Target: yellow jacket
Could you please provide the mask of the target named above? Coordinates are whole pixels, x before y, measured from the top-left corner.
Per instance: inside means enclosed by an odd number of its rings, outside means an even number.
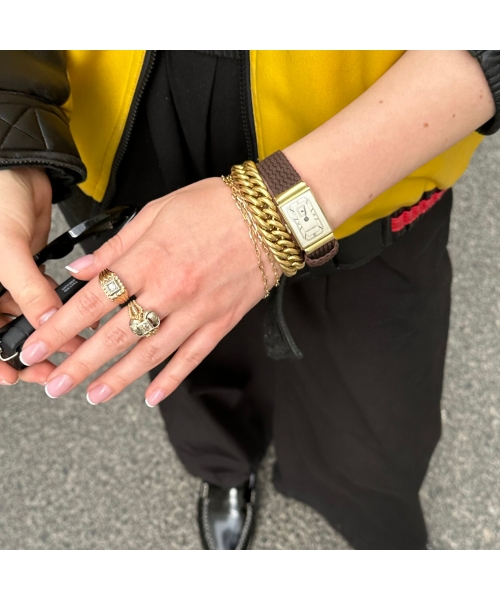
[[[333,116],[365,91],[401,57],[402,51],[378,51],[249,51],[251,103],[259,160],[301,138]],[[80,186],[85,193],[99,202],[104,198],[121,141],[141,91],[139,87],[148,67],[147,51],[67,51],[67,66],[72,94],[63,108],[69,117],[71,131],[89,176]],[[417,202],[427,190],[450,188],[465,171],[472,155],[484,136],[474,132],[409,175],[375,199],[340,226],[335,233],[338,238],[350,235],[371,222]]]

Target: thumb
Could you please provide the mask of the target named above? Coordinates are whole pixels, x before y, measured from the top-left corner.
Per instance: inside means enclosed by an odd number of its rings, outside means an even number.
[[[2,261],[0,265],[0,279],[2,284],[10,293],[12,297],[33,327],[37,328],[55,312],[63,304],[49,282],[40,271],[33,259],[29,245],[25,240],[9,238],[8,243],[9,251],[7,259]]]

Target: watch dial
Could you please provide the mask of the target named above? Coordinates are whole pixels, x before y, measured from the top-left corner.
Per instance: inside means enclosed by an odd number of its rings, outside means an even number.
[[[293,221],[296,227],[300,232],[301,236],[305,241],[309,242],[324,235],[325,228],[312,203],[306,194],[287,204],[286,208],[289,216]]]

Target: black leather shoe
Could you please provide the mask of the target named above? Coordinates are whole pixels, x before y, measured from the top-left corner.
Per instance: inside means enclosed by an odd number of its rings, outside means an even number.
[[[225,488],[212,485],[206,482],[202,482],[198,504],[198,521],[203,547],[208,550],[248,550],[255,525],[256,505],[255,475],[251,475],[250,479],[241,486],[232,488]]]

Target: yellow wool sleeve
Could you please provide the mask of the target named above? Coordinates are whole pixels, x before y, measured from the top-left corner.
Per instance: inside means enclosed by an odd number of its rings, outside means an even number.
[[[250,66],[252,97],[259,160],[305,136],[339,112],[365,91],[402,56],[403,51],[250,51]],[[450,148],[383,193],[341,225],[334,233],[339,239],[355,232],[371,222],[386,216],[405,206],[410,206],[418,201],[424,192],[437,188],[444,189],[453,185],[465,171],[472,155],[484,136],[473,133]]]
[[[71,96],[63,108],[69,116],[71,131],[83,161],[87,168],[88,177],[80,186],[84,193],[101,202],[108,185],[112,167],[125,127],[141,71],[146,51],[88,51],[72,50],[67,52],[67,67],[71,90]]]

